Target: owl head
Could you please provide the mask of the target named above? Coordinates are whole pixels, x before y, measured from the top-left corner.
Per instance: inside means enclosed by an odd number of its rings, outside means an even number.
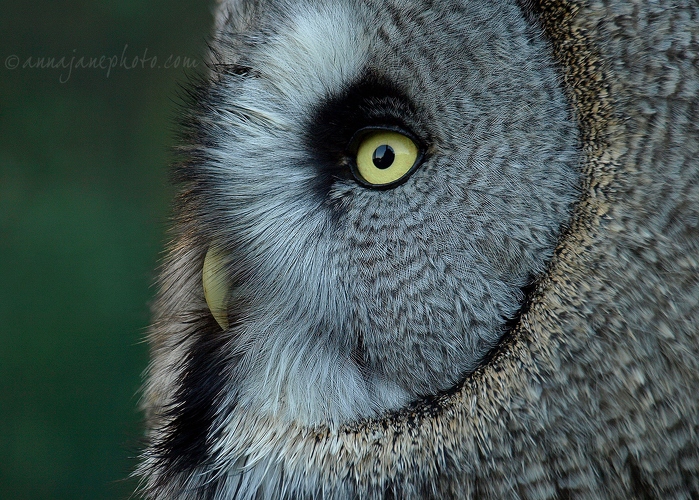
[[[218,6],[209,73],[195,87],[187,109],[176,174],[180,184],[174,241],[162,270],[152,332],[153,358],[146,394],[157,458],[184,471],[208,457],[227,457],[229,466],[240,461],[245,422],[268,422],[270,429],[338,428],[348,423],[381,416],[455,387],[488,358],[526,302],[526,292],[546,268],[577,197],[579,151],[576,126],[545,40],[525,19],[515,2],[479,1],[228,0]]]

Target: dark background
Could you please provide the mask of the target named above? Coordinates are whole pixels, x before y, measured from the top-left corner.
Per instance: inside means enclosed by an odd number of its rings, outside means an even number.
[[[154,294],[155,269],[165,243],[171,195],[167,171],[171,156],[179,98],[178,86],[203,67],[204,44],[212,22],[211,1],[58,1],[18,2],[0,0],[0,499],[83,499],[128,498],[136,483],[125,479],[134,466],[141,430],[137,393],[149,354],[143,341],[149,318],[148,304]],[[75,59],[121,56],[124,50],[129,67],[135,57],[158,57],[155,69],[151,59],[130,69],[120,66],[108,71],[97,68],[56,69],[35,67],[39,58]],[[169,56],[174,67],[178,56],[197,60],[197,69],[164,68]]]

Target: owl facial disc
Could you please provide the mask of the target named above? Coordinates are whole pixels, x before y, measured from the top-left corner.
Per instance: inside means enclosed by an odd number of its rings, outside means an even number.
[[[224,272],[224,259],[223,255],[219,249],[212,245],[207,252],[203,266],[202,278],[204,294],[207,304],[214,318],[225,331],[229,326],[228,322],[226,302],[228,294],[228,287]]]

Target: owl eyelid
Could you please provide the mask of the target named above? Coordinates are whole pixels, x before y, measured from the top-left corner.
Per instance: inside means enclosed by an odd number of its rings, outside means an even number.
[[[354,133],[348,144],[347,151],[348,162],[353,175],[358,182],[365,187],[377,190],[384,190],[391,189],[407,181],[409,177],[413,174],[422,163],[425,157],[425,148],[422,141],[414,134],[401,127],[386,125],[376,125],[361,128]],[[417,148],[418,154],[412,166],[404,175],[392,182],[385,184],[373,184],[365,180],[359,172],[356,160],[356,155],[363,139],[369,135],[378,132],[392,132],[400,134],[411,140]]]
[[[361,142],[361,140],[371,133],[380,132],[394,132],[405,136],[412,140],[418,148],[420,153],[424,150],[423,143],[416,135],[402,127],[390,125],[374,125],[360,128],[353,134],[348,144],[348,151],[352,153],[356,153]]]

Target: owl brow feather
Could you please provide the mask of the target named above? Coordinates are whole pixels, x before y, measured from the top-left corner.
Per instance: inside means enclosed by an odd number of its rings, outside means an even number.
[[[267,126],[271,126],[279,130],[291,130],[290,125],[281,120],[279,116],[275,114],[266,112],[264,110],[256,109],[238,102],[232,102],[221,111],[226,111],[235,117],[252,124],[263,127]]]
[[[212,70],[219,74],[225,75],[245,77],[246,78],[256,78],[260,76],[260,73],[249,66],[235,63],[210,63],[209,65]]]

